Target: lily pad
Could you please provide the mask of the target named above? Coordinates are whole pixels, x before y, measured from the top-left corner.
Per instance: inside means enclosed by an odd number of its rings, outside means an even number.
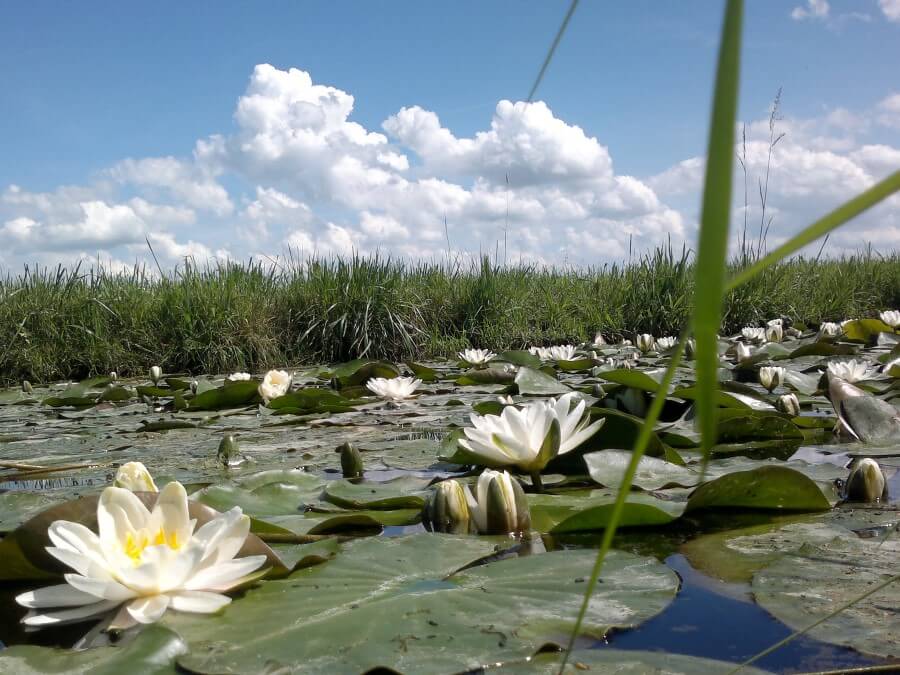
[[[738,664],[674,653],[654,651],[622,650],[603,647],[596,649],[572,650],[564,674],[575,675],[582,672],[595,672],[607,675],[722,675],[735,668]],[[558,675],[563,656],[558,653],[542,653],[524,662],[508,663],[489,672],[501,675],[517,674],[526,675]],[[745,675],[763,675],[768,672],[747,666],[739,671]]]
[[[538,531],[556,533],[601,530],[607,526],[617,497],[617,490],[577,490],[559,494],[528,494],[533,526]],[[624,527],[640,527],[665,525],[677,519],[683,514],[685,507],[684,502],[666,501],[649,494],[635,492],[629,493],[619,526]]]
[[[593,551],[563,551],[502,560],[454,572],[493,551],[494,544],[485,538],[422,534],[388,539],[372,539],[353,542],[333,561],[297,572],[284,581],[266,581],[218,616],[185,619],[173,614],[163,620],[187,641],[190,651],[178,659],[181,666],[198,673],[258,672],[292,668],[299,664],[309,673],[362,672],[381,667],[403,672],[457,672],[480,668],[484,664],[530,656],[548,641],[563,642],[577,612],[594,557]],[[607,558],[602,583],[590,603],[582,630],[599,639],[611,628],[636,625],[664,609],[678,589],[676,574],[655,560],[613,550]]]
[[[710,508],[735,508],[798,511],[823,511],[831,508],[831,503],[817,483],[803,473],[794,469],[780,466],[763,466],[752,470],[729,473],[700,486],[691,494],[687,504],[688,511]]]
[[[555,378],[541,371],[525,367],[521,367],[516,374],[515,381],[520,394],[529,395],[552,396],[572,392],[571,388],[560,382]]]
[[[691,487],[699,483],[699,475],[687,468],[658,458],[643,456],[640,461],[632,485],[641,489],[651,491],[673,486],[684,487]],[[617,450],[605,450],[597,452],[585,454],[584,459],[589,473],[594,481],[609,488],[619,489],[623,478],[632,456],[632,452]]]
[[[407,476],[380,483],[363,481],[355,483],[345,480],[332,482],[325,489],[322,499],[344,508],[357,509],[389,510],[394,509],[421,509],[424,505],[424,490],[431,480]]]

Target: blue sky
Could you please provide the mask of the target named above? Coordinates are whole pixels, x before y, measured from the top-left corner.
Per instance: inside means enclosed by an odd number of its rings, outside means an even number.
[[[96,178],[125,159],[169,157],[188,162],[197,141],[213,135],[241,135],[234,114],[258,63],[307,72],[315,85],[330,86],[355,97],[349,120],[382,135],[384,121],[406,106],[434,112],[457,140],[489,130],[498,100],[522,101],[568,3],[539,2],[117,3],[64,3],[39,1],[6,5],[0,29],[0,106],[0,192],[15,184],[20,193],[60,195],[61,186],[81,186],[73,201],[100,200],[110,207],[138,196],[157,206],[197,209],[197,204],[182,204],[161,186],[145,195],[148,180],[119,179],[113,191]],[[538,94],[557,120],[579,128],[605,148],[615,176],[634,176],[652,189],[662,208],[645,202],[644,216],[674,207],[682,222],[671,231],[690,239],[697,186],[669,184],[683,162],[703,155],[712,74],[722,2],[604,2],[583,0]],[[900,91],[900,9],[896,0],[791,2],[756,0],[747,3],[740,118],[749,122],[764,119],[773,94],[781,86],[786,127],[812,152],[851,153],[868,146],[898,147],[900,124],[872,122],[883,118],[886,99]],[[232,156],[220,166],[201,170],[228,190],[235,209],[212,220],[199,213],[167,227],[174,240],[196,237],[210,251],[239,249],[250,254],[283,246],[297,221],[266,224],[268,239],[252,241],[232,231],[259,189],[273,189],[310,209],[316,216],[303,222],[313,246],[328,222],[355,235],[361,212],[398,219],[402,209],[375,202],[356,203],[275,177],[270,170],[247,171]],[[407,158],[417,177],[446,179],[469,190],[483,173],[477,165],[447,167],[446,157],[425,158],[391,136],[388,143]],[[78,206],[59,205],[54,213],[20,210],[22,200],[7,200],[0,207],[0,223],[27,216],[39,226],[70,225]],[[131,245],[114,237],[110,242],[75,240],[49,256],[102,253],[128,261]],[[866,120],[852,130],[821,127],[835,109]],[[49,258],[31,244],[17,240],[16,252],[0,261],[11,266],[28,257]],[[359,248],[393,247],[369,230]],[[616,218],[589,210],[603,229]],[[542,195],[513,193],[523,204]],[[876,159],[881,167],[894,156],[888,151]],[[427,245],[406,250],[427,253]],[[866,165],[868,177],[881,177]]]

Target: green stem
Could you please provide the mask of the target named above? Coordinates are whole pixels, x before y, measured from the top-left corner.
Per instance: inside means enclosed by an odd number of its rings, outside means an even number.
[[[543,493],[544,489],[542,481],[540,471],[536,472],[532,472],[531,475],[532,484],[536,493]]]

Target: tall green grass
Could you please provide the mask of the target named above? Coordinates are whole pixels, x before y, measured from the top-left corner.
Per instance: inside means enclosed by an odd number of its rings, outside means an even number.
[[[504,267],[487,258],[476,264],[412,263],[378,257],[291,259],[279,267],[258,263],[187,266],[161,278],[140,267],[125,275],[95,270],[38,269],[0,280],[0,375],[5,381],[77,378],[115,370],[123,374],[145,372],[150,365],[160,364],[169,372],[220,372],[235,369],[260,370],[271,366],[345,360],[365,355],[396,360],[447,356],[466,346],[508,349],[537,344],[585,341],[601,330],[608,338],[633,337],[635,333],[676,334],[688,323],[692,309],[695,269],[690,251],[661,247],[628,265],[566,270],[522,266]],[[900,254],[881,256],[870,251],[849,258],[818,261],[799,258],[773,266],[725,295],[722,331],[731,333],[748,324],[783,315],[807,324],[873,314],[882,309],[900,306]],[[738,274],[737,265],[731,265],[729,275]]]
[[[468,346],[508,349],[533,345],[587,340],[600,330],[609,338],[632,337],[635,333],[678,334],[691,316],[695,269],[690,251],[661,247],[630,264],[579,270],[501,266],[486,258],[477,264],[413,263],[377,257],[290,259],[280,267],[258,263],[187,266],[161,278],[140,267],[125,275],[95,270],[38,269],[0,280],[0,377],[7,381],[76,378],[115,370],[123,374],[145,372],[150,365],[160,364],[169,372],[215,372],[348,359],[363,356],[394,359],[442,357]],[[722,331],[735,332],[745,325],[782,315],[806,324],[875,314],[878,310],[900,306],[900,254],[879,255],[869,251],[854,256],[820,261],[798,258],[775,265],[724,295]],[[739,270],[734,264],[727,271],[733,277]]]

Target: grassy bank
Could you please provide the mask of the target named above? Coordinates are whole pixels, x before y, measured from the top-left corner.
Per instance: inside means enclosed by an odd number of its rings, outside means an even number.
[[[555,342],[586,340],[599,330],[612,337],[648,332],[658,335],[675,333],[689,316],[693,276],[689,255],[661,249],[631,265],[581,270],[553,270],[528,267],[502,268],[485,261],[479,266],[416,264],[380,259],[294,261],[280,268],[251,264],[199,269],[191,265],[161,279],[139,271],[117,275],[93,271],[38,270],[0,281],[0,376],[7,381],[75,378],[116,370],[123,374],[146,371],[151,364],[160,364],[168,371],[222,372],[237,369],[258,370],[275,365],[344,360],[362,355],[399,359],[444,355],[469,345],[500,349]],[[819,262],[801,259],[782,264],[740,288],[726,300],[725,332],[781,314],[806,323],[874,315],[880,309],[900,307],[900,253],[883,256],[869,254]]]

